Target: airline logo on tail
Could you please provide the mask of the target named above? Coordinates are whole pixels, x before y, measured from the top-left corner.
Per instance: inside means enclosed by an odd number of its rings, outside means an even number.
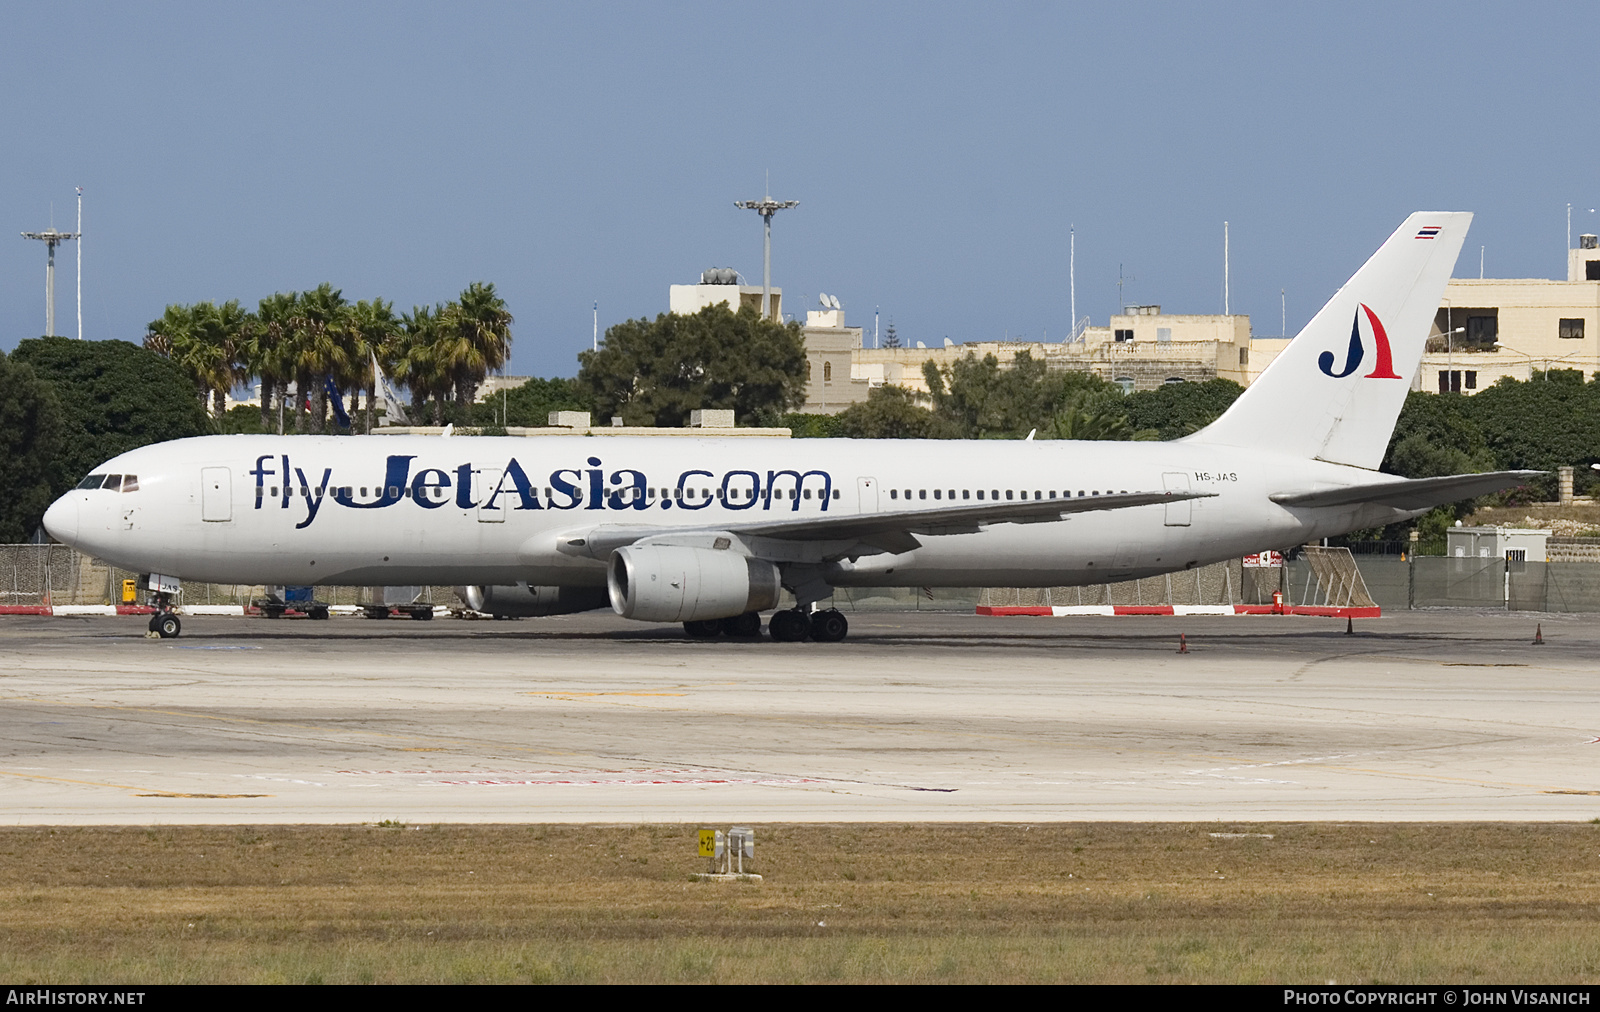
[[[1331,378],[1344,378],[1351,375],[1362,364],[1365,354],[1360,325],[1363,312],[1368,320],[1376,355],[1375,368],[1363,378],[1400,379],[1393,369],[1391,348],[1385,329],[1376,314],[1366,304],[1360,304],[1354,316],[1345,365],[1342,371],[1334,372],[1335,356],[1332,351],[1323,351],[1318,360],[1319,370]]]

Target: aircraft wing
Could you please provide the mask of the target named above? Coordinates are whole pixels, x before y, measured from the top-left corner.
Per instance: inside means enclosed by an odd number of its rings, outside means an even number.
[[[653,536],[688,536],[722,533],[804,542],[853,540],[894,553],[906,552],[921,546],[915,535],[974,533],[983,525],[1003,523],[1037,523],[1058,521],[1071,514],[1154,505],[1214,496],[1210,493],[1162,491],[1113,494],[1045,500],[1027,500],[966,505],[943,508],[845,514],[774,517],[694,527],[670,527],[605,525],[561,540],[561,550],[603,559],[613,550]]]
[[[1372,503],[1404,510],[1418,510],[1487,494],[1527,484],[1530,479],[1549,472],[1522,470],[1387,481],[1305,492],[1281,492],[1269,496],[1271,501],[1285,506],[1330,507]]]

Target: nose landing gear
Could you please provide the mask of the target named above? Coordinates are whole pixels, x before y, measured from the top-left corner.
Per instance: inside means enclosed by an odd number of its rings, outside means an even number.
[[[181,621],[175,612],[159,612],[151,617],[149,624],[149,632],[155,637],[165,639],[178,637],[181,631]]]
[[[148,637],[161,639],[176,638],[181,633],[181,622],[174,608],[172,593],[158,592],[153,597],[152,603],[156,610],[150,619],[148,626]]]

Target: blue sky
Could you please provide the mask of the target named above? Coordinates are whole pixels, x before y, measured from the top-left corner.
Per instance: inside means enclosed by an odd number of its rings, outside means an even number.
[[[1068,227],[1076,227],[1078,312],[1102,326],[1118,306],[1119,265],[1128,302],[1159,302],[1168,313],[1221,311],[1223,220],[1232,223],[1232,308],[1251,314],[1258,336],[1278,333],[1281,288],[1293,333],[1412,209],[1467,209],[1478,213],[1456,274],[1476,277],[1481,244],[1489,277],[1562,277],[1566,203],[1574,203],[1573,232],[1600,231],[1593,79],[1596,7],[1546,4],[696,4],[8,4],[0,68],[0,222],[14,238],[0,242],[0,349],[43,331],[43,248],[17,232],[72,224],[74,185],[85,187],[84,336],[138,341],[167,303],[260,297],[330,281],[351,298],[388,297],[402,310],[451,298],[473,280],[493,281],[517,319],[511,373],[573,375],[598,300],[602,325],[665,311],[668,284],[692,282],[708,266],[733,266],[760,283],[760,218],[731,202],[760,195],[769,169],[773,196],[802,202],[774,219],[774,280],[795,312],[829,291],[870,331],[875,306],[910,341],[1061,337],[1068,333]],[[75,333],[71,246],[58,261],[58,331]]]

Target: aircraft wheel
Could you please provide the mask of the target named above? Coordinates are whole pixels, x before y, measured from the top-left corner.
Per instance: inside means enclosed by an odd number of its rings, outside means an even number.
[[[810,630],[807,617],[796,609],[775,612],[769,622],[769,632],[774,642],[799,642],[805,640]]]
[[[181,623],[177,614],[168,612],[156,616],[151,628],[163,639],[178,637],[181,631]]]
[[[722,623],[720,619],[688,621],[683,623],[685,631],[691,638],[712,638],[722,633]]]
[[[839,642],[845,639],[848,631],[848,623],[846,617],[839,611],[832,609],[818,612],[811,616],[810,625],[810,632],[813,639],[819,642]]]
[[[312,608],[308,616],[314,620],[327,620],[329,617],[329,612],[327,608],[323,607]]]
[[[758,612],[748,612],[740,615],[720,620],[721,629],[724,634],[731,637],[744,638],[759,637],[761,632],[761,618]]]
[[[434,618],[434,614],[431,608],[414,610],[411,613],[411,619],[421,621],[430,621]]]

